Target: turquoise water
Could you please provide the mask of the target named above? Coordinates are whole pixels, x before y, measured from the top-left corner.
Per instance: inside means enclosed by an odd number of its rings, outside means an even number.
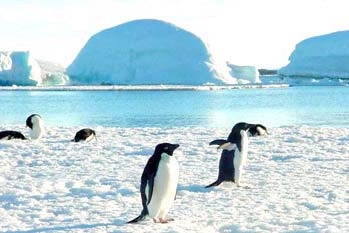
[[[349,87],[326,87],[295,87],[275,89],[247,89],[207,91],[82,91],[0,91],[1,102],[0,107],[2,114],[0,125],[15,124],[24,124],[27,116],[33,113],[41,114],[46,125],[63,126],[99,126],[135,127],[184,126],[215,127],[230,127],[237,122],[242,121],[254,123],[262,123],[269,126],[303,125],[330,126],[338,127],[349,125]]]

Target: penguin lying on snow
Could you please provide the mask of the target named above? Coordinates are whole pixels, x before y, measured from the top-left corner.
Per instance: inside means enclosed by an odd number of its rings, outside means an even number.
[[[0,134],[0,140],[4,140],[19,139],[25,140],[27,139],[21,132],[9,130],[5,130],[7,131],[1,131]]]
[[[176,159],[173,155],[173,153],[179,146],[178,144],[162,143],[157,145],[153,154],[149,159],[145,167],[141,177],[141,182],[140,189],[143,209],[140,215],[127,223],[135,223],[144,219],[148,215],[157,223],[166,223],[174,219],[167,219],[165,218],[174,201],[178,182],[179,172],[178,164]]]
[[[37,139],[41,138],[44,132],[44,128],[42,119],[40,115],[36,114],[31,114],[26,120],[26,126],[30,128],[29,134],[31,139]]]
[[[96,135],[95,131],[89,128],[86,128],[79,130],[76,134],[74,138],[74,139],[70,140],[75,142],[84,141],[91,141],[94,137],[97,141],[96,136]]]
[[[218,139],[210,142],[210,145],[219,145],[218,149],[223,149],[220,160],[219,165],[219,171],[217,180],[206,187],[207,188],[220,185],[223,181],[230,181],[235,183],[239,188],[241,185],[241,178],[243,171],[243,167],[245,163],[247,157],[248,147],[248,136],[258,136],[267,134],[267,130],[265,126],[258,124],[249,124],[244,122],[240,122],[233,127],[231,132],[226,140],[222,139]]]

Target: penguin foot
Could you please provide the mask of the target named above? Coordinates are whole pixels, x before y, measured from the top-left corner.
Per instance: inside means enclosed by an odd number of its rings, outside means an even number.
[[[252,188],[246,185],[240,185],[242,184],[238,185],[237,186],[237,187],[247,189],[249,189]]]
[[[156,223],[167,223],[171,221],[175,221],[174,220],[173,218],[168,219],[160,218],[157,219],[155,218],[152,220]]]

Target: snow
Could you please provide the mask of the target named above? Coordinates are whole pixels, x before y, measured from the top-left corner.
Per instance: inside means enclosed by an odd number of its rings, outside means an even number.
[[[164,128],[142,128],[96,127],[97,140],[86,143],[69,142],[83,126],[69,127],[52,126],[48,125],[44,136],[40,140],[26,141],[18,140],[0,141],[0,232],[7,232],[349,232],[349,203],[348,174],[349,128],[332,128],[301,126],[289,126],[269,128],[269,136],[250,138],[249,152],[242,180],[250,189],[238,188],[234,185],[228,183],[206,190],[204,186],[215,180],[217,175],[220,151],[208,144],[212,139],[225,138],[231,129],[223,128],[192,127]],[[181,146],[174,152],[179,164],[180,173],[177,198],[167,217],[172,217],[176,220],[167,224],[155,224],[150,219],[135,225],[124,223],[139,215],[142,207],[139,190],[140,177],[146,162],[157,144],[161,142],[179,143]],[[27,129],[22,125],[1,126],[0,130],[10,129],[22,131],[27,137]]]
[[[316,84],[316,82],[326,82],[326,80],[317,80],[325,78],[330,81],[344,79],[349,79],[349,31],[341,31],[306,39],[297,44],[289,59],[290,63],[279,70],[279,74],[283,76],[298,78],[311,77],[307,80]]]
[[[155,84],[192,85],[200,85],[208,83],[219,84],[236,84],[237,80],[230,76],[228,67],[217,62],[201,39],[193,34],[172,24],[163,21],[151,19],[143,19],[128,22],[102,31],[92,36],[79,53],[71,65],[67,68],[67,72],[73,84],[118,84],[135,85],[144,84],[151,85]]]

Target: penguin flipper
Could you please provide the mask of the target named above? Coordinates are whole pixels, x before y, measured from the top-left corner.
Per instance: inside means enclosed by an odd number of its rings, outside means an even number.
[[[147,206],[150,202],[152,197],[153,192],[154,180],[154,176],[152,175],[149,176],[146,174],[145,173],[143,177],[142,175],[140,191],[141,193],[142,205],[143,209],[146,213],[146,214],[148,213]]]
[[[216,181],[212,183],[209,185],[205,186],[205,188],[210,188],[211,187],[220,185],[223,181],[221,180],[216,180]]]
[[[148,210],[147,206],[149,203],[151,199],[153,187],[154,177],[151,176],[149,177],[148,178],[146,173],[143,173],[141,180],[141,187],[140,187],[142,203],[143,209],[140,215],[134,219],[126,223],[136,223],[145,219],[148,214]]]
[[[227,143],[227,140],[223,139],[217,139],[212,141],[208,144],[211,145],[219,145],[219,146],[225,143]]]
[[[140,221],[145,219],[145,218],[149,213],[147,205],[150,203],[152,197],[155,177],[158,164],[158,163],[154,157],[151,157],[148,161],[145,167],[141,177],[141,182],[140,189],[143,209],[140,215],[134,219],[126,223],[136,223]]]

